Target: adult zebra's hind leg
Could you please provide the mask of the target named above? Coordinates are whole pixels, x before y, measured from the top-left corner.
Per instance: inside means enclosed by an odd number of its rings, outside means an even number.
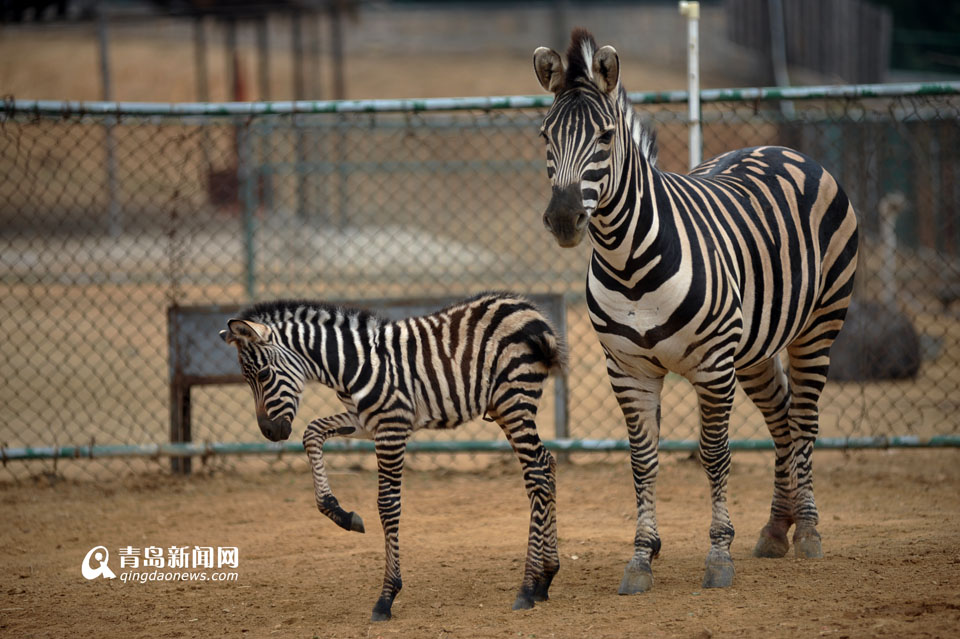
[[[789,470],[794,489],[793,502],[793,518],[796,525],[793,537],[796,558],[819,558],[823,556],[820,535],[816,527],[820,521],[814,498],[812,458],[819,427],[819,399],[825,384],[829,363],[829,348],[832,338],[825,343],[822,334],[796,341],[788,348],[790,359],[789,371],[791,398],[788,414],[789,429],[793,444],[793,454]]]
[[[503,404],[492,408],[489,412],[502,428],[521,464],[525,489],[530,502],[530,519],[527,552],[523,580],[513,606],[514,610],[532,608],[537,601],[546,601],[549,597],[549,587],[559,568],[558,538],[556,524],[556,461],[540,440],[534,419],[539,390],[535,397],[507,394]]]
[[[792,455],[788,469],[792,490],[792,515],[796,526],[793,539],[795,553],[798,558],[818,558],[823,556],[820,535],[816,528],[819,518],[813,492],[812,456],[819,428],[819,400],[827,379],[830,349],[843,324],[852,294],[857,261],[858,232],[855,213],[845,195],[838,188],[819,224],[822,254],[820,292],[817,303],[800,334],[788,346],[790,400],[787,419],[792,446]],[[823,183],[831,176],[824,172]]]
[[[795,528],[793,539],[796,558],[819,558],[823,556],[821,538],[817,528],[819,517],[814,497],[812,458],[819,429],[819,400],[826,383],[830,360],[829,351],[843,324],[850,298],[856,261],[856,232],[848,239],[848,246],[853,246],[852,255],[845,253],[840,257],[847,257],[844,269],[823,295],[821,303],[811,316],[804,331],[788,345],[789,365],[789,406],[787,410],[787,428],[791,444],[791,454],[781,470],[787,473],[790,498],[790,511]],[[839,269],[835,264],[830,271]],[[852,208],[849,213],[852,220]]]
[[[790,404],[790,394],[787,379],[778,356],[774,357],[750,368],[738,371],[737,376],[744,391],[762,413],[774,443],[775,453],[774,490],[769,520],[762,530],[753,552],[755,557],[783,557],[789,549],[787,534],[793,523],[793,491],[791,468],[794,457],[794,447],[788,420],[788,411]]]

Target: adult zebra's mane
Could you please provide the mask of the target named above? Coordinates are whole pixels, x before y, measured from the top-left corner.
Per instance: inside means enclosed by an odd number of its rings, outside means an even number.
[[[592,67],[594,54],[598,48],[595,40],[591,33],[584,28],[576,27],[571,34],[571,42],[567,51],[567,65],[564,90],[572,89],[585,82],[596,84]],[[655,131],[645,126],[637,115],[621,81],[617,88],[617,101],[635,144],[644,158],[652,165],[656,165],[658,151]]]

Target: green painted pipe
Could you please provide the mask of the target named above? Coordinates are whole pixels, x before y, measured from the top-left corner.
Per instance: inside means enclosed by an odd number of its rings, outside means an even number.
[[[303,447],[300,442],[240,442],[236,443],[176,443],[133,445],[88,445],[53,447],[28,447],[0,448],[0,457],[5,465],[8,461],[47,459],[96,459],[122,457],[210,456],[229,455],[303,453]],[[960,447],[960,435],[940,435],[925,438],[915,436],[822,438],[816,442],[817,449],[864,449]],[[488,441],[410,441],[407,446],[408,452],[437,453],[474,453],[511,451],[509,444],[506,440]],[[627,440],[609,439],[564,439],[544,441],[548,449],[563,452],[592,452],[629,451]],[[326,443],[325,452],[371,452],[375,449],[370,441],[339,440]],[[730,449],[740,451],[773,450],[772,440],[731,440]],[[664,452],[697,451],[698,443],[692,440],[660,440],[660,450]]]
[[[46,115],[60,118],[74,116],[210,116],[215,117],[339,113],[401,113],[431,111],[494,110],[536,108],[547,108],[552,104],[553,96],[545,95],[505,96],[415,99],[374,99],[366,100],[194,103],[102,102],[75,102],[56,100],[9,100],[0,110],[1,117]],[[750,102],[760,100],[849,99],[949,95],[960,95],[960,81],[851,85],[832,85],[801,87],[753,87],[722,89],[705,89],[700,92],[701,102]],[[687,101],[687,91],[631,92],[628,97],[636,104],[683,103]]]

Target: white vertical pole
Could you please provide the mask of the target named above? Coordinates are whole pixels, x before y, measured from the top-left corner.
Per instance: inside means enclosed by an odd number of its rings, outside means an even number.
[[[691,170],[702,162],[702,142],[700,113],[699,68],[699,38],[698,27],[700,15],[700,3],[696,1],[679,1],[680,14],[688,19],[688,84],[689,126],[689,164]]]

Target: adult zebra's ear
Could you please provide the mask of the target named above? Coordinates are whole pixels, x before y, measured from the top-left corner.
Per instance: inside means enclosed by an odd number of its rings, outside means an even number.
[[[556,94],[560,91],[563,85],[564,77],[564,69],[562,60],[559,54],[555,51],[546,47],[538,47],[534,53],[534,62],[535,72],[539,82],[543,89]]]
[[[593,74],[600,89],[609,94],[615,90],[619,83],[620,68],[618,55],[615,49],[611,46],[607,45],[599,49],[594,53],[592,65]]]
[[[269,338],[271,330],[268,326],[247,320],[231,319],[228,322],[229,335],[222,338],[229,343],[239,340],[246,342],[257,343],[266,343]]]

